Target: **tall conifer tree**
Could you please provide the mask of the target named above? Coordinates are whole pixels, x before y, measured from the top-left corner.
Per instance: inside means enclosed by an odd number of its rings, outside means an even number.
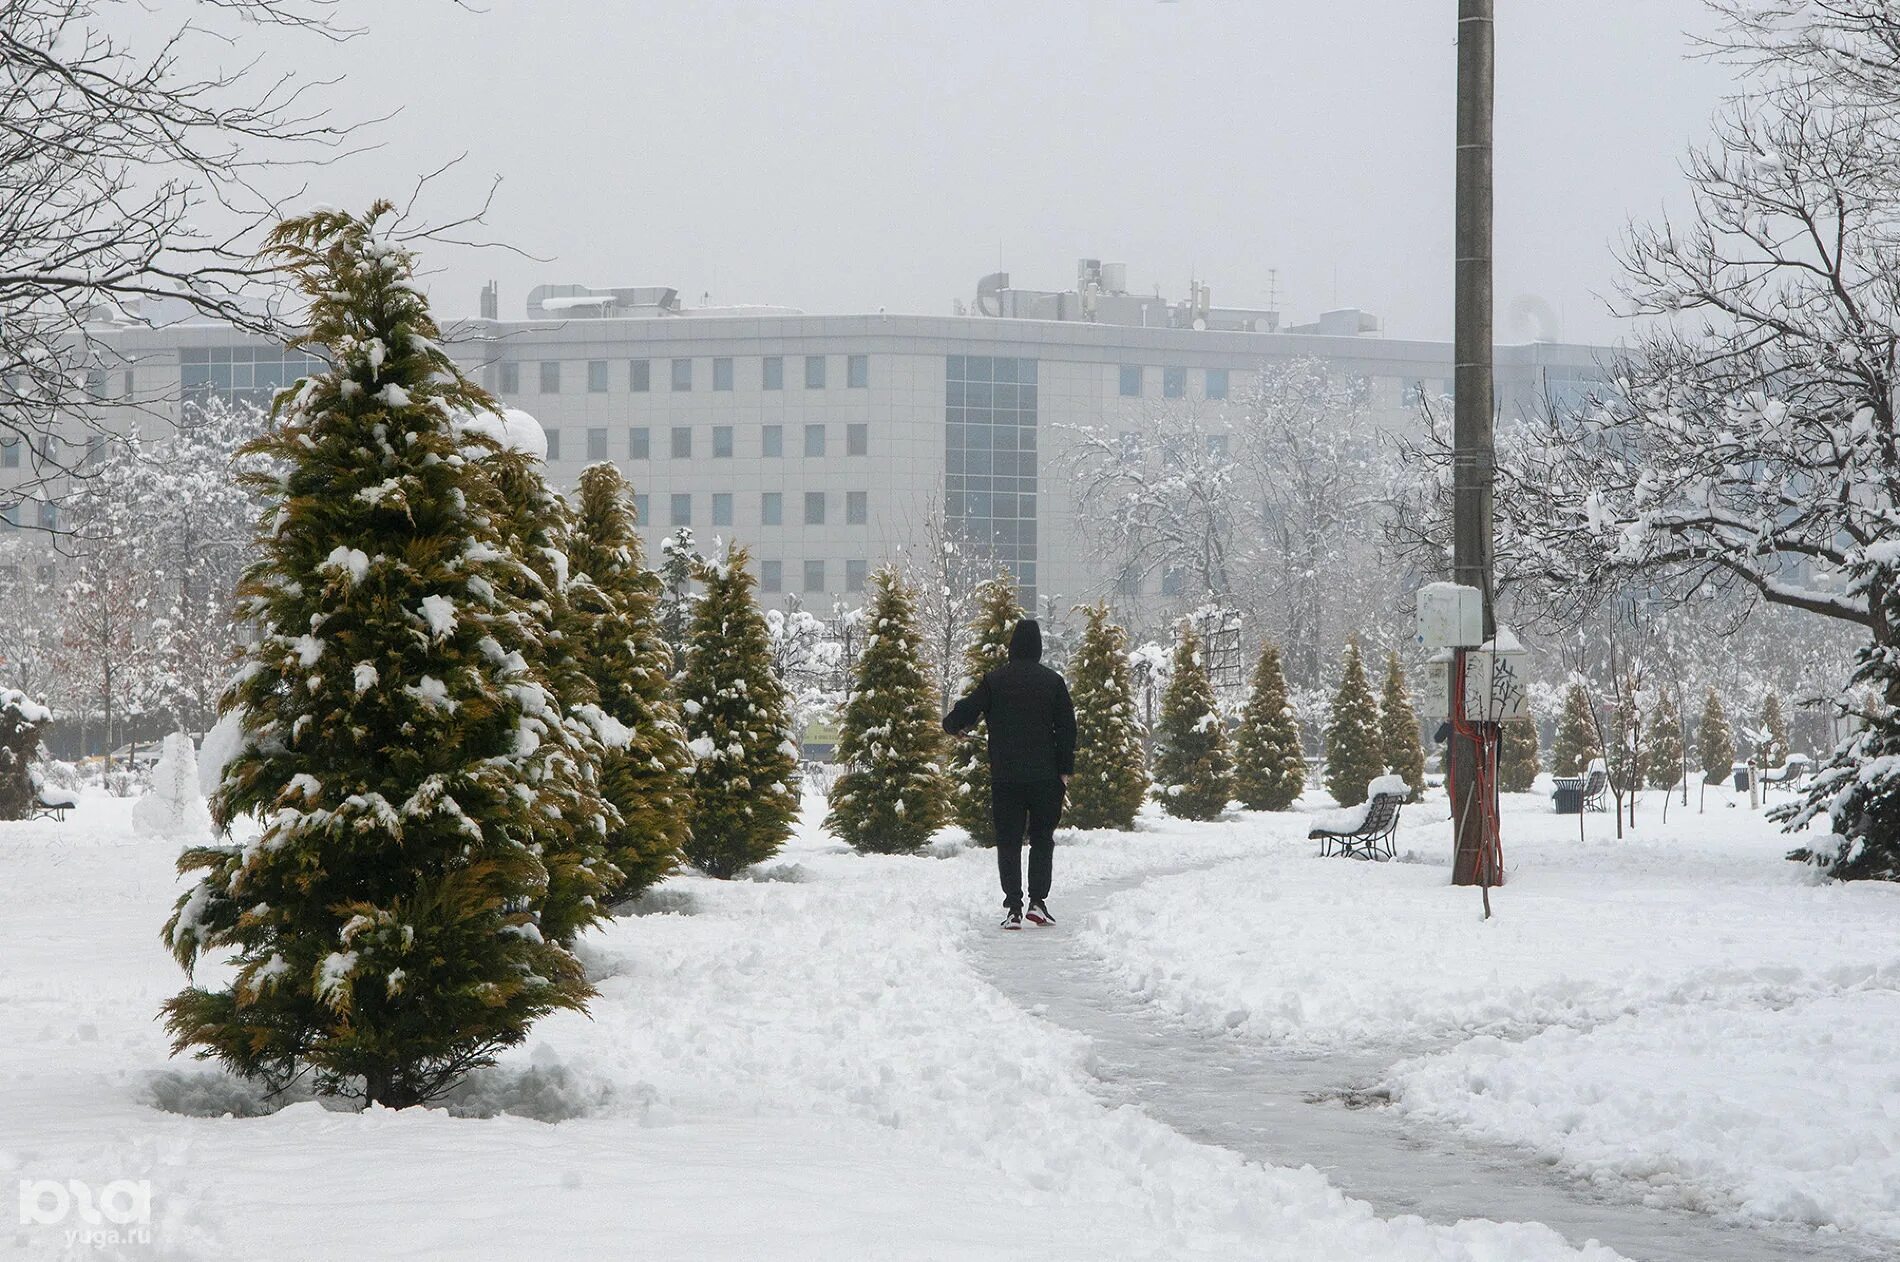
[[[685,855],[697,868],[714,877],[729,878],[775,854],[790,835],[799,807],[797,747],[791,738],[789,701],[772,667],[768,629],[754,598],[747,550],[732,545],[723,559],[704,560],[697,574],[704,591],[695,604],[686,667],[676,686],[694,764],[690,779],[692,806]]]
[[[1016,623],[1026,616],[1019,602],[1014,577],[1004,570],[978,586],[963,659],[963,676],[958,689],[966,695],[987,673],[1007,663],[1009,641]],[[959,740],[950,751],[954,818],[978,845],[993,846],[989,765],[982,731],[972,739]]]
[[[1387,669],[1380,707],[1381,739],[1386,770],[1402,777],[1411,788],[1410,800],[1417,801],[1424,784],[1424,754],[1418,720],[1400,658],[1396,651],[1389,651]]]
[[[1560,776],[1584,775],[1592,761],[1603,757],[1589,695],[1580,681],[1573,681],[1566,690],[1564,707],[1559,720],[1553,750],[1553,774]]]
[[[1370,782],[1385,772],[1385,750],[1378,703],[1371,690],[1356,637],[1348,640],[1340,683],[1332,701],[1325,737],[1325,777],[1328,790],[1342,807],[1365,802]]]
[[[1667,791],[1677,785],[1684,775],[1684,745],[1681,718],[1672,696],[1665,691],[1659,698],[1646,734],[1645,762],[1649,782]]]
[[[1705,783],[1725,781],[1729,778],[1735,759],[1735,745],[1726,712],[1715,689],[1711,687],[1707,691],[1698,732],[1698,753]]]
[[[1539,735],[1536,721],[1531,719],[1500,723],[1499,782],[1501,790],[1509,792],[1528,792],[1533,788],[1539,771]]]
[[[218,823],[256,815],[264,829],[254,845],[194,847],[180,858],[181,871],[201,873],[168,922],[164,939],[187,970],[204,954],[231,955],[237,971],[222,988],[189,987],[164,1005],[176,1052],[190,1049],[277,1086],[311,1070],[318,1088],[400,1108],[429,1099],[522,1038],[539,1015],[584,1005],[591,992],[578,961],[538,923],[548,879],[537,846],[562,826],[557,806],[573,788],[574,756],[542,662],[541,624],[511,592],[515,561],[499,529],[505,506],[476,453],[494,450],[490,440],[458,431],[451,418],[495,408],[443,352],[407,250],[388,233],[394,207],[378,202],[364,218],[327,210],[282,223],[269,242],[310,301],[309,331],[297,344],[318,348],[333,365],[278,396],[279,425],[251,449],[269,463],[249,481],[268,504],[260,552],[240,590],[241,609],[260,629],[222,708],[241,708],[244,739],[212,803]]]
[[[1217,819],[1231,798],[1231,764],[1225,732],[1205,666],[1200,641],[1190,622],[1183,620],[1174,654],[1172,675],[1163,698],[1161,719],[1157,733],[1154,777],[1157,799],[1165,812],[1191,821]]]
[[[608,856],[620,875],[608,896],[615,901],[633,897],[673,871],[687,836],[690,806],[686,736],[668,687],[673,655],[658,626],[659,577],[644,568],[631,490],[615,465],[602,461],[581,474],[569,548],[570,604],[583,623],[571,647],[596,688],[602,709],[627,730],[626,745],[607,750],[601,768],[601,790],[619,815],[607,838]]]
[[[1263,641],[1235,742],[1234,796],[1252,810],[1282,811],[1291,807],[1304,789],[1306,769],[1297,716],[1290,705],[1279,652],[1271,641]]]
[[[1070,684],[1077,717],[1076,769],[1069,784],[1063,821],[1080,829],[1129,829],[1149,787],[1145,742],[1137,716],[1124,629],[1110,622],[1105,603],[1083,609],[1085,626],[1071,662]]]
[[[947,817],[949,792],[941,767],[945,741],[941,726],[942,708],[925,671],[914,594],[893,568],[885,567],[872,576],[866,641],[856,663],[852,690],[844,706],[836,758],[846,768],[832,789],[827,827],[861,853],[913,853],[922,848]]]

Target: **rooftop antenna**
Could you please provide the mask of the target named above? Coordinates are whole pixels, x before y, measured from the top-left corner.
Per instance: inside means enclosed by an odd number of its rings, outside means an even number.
[[[1279,298],[1277,286],[1277,268],[1269,268],[1269,281],[1267,297],[1267,310],[1277,313],[1279,309],[1278,302]]]

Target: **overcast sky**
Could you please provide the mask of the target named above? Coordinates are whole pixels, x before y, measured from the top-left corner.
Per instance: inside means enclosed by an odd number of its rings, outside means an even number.
[[[595,0],[488,0],[474,13],[442,0],[340,1],[367,35],[309,58],[314,69],[348,73],[334,99],[363,114],[403,106],[377,133],[384,148],[318,175],[312,197],[349,206],[405,189],[417,171],[468,154],[430,204],[456,210],[499,174],[492,234],[549,259],[544,264],[495,252],[438,254],[431,286],[443,314],[472,314],[484,279],[500,280],[503,316],[518,317],[534,283],[671,284],[690,301],[781,303],[817,312],[945,312],[999,264],[1018,286],[1068,288],[1079,255],[1127,262],[1131,286],[1181,297],[1191,272],[1211,283],[1215,304],[1265,305],[1271,283],[1292,320],[1338,305],[1371,309],[1394,337],[1449,333],[1455,0]],[[1497,283],[1500,340],[1524,340],[1530,330],[1508,314],[1521,295],[1543,299],[1573,341],[1612,338],[1613,247],[1627,219],[1681,203],[1680,157],[1731,83],[1724,68],[1690,58],[1689,33],[1709,25],[1698,0],[1499,0]]]

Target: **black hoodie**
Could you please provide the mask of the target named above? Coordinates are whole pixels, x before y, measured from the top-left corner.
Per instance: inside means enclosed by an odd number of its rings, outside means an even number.
[[[1059,673],[1040,664],[1042,648],[1039,623],[1029,618],[1018,622],[1011,635],[1008,663],[986,675],[969,695],[959,700],[943,721],[944,730],[954,736],[973,728],[979,720],[987,720],[988,759],[994,783],[1031,783],[1073,774],[1076,734],[1074,708],[1066,683]]]

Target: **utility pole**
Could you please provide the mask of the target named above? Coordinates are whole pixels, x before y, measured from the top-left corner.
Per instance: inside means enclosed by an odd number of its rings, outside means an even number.
[[[1496,635],[1493,601],[1493,299],[1492,284],[1494,28],[1494,0],[1458,0],[1455,227],[1454,434],[1454,581],[1481,591],[1485,639]],[[1496,726],[1467,722],[1463,717],[1466,650],[1457,649],[1453,693],[1454,729],[1449,747],[1455,852],[1452,882],[1459,885],[1495,885],[1503,873],[1491,870],[1490,803],[1482,799],[1495,792],[1495,768],[1481,768],[1481,758],[1495,758]],[[1480,741],[1488,727],[1491,740]]]

